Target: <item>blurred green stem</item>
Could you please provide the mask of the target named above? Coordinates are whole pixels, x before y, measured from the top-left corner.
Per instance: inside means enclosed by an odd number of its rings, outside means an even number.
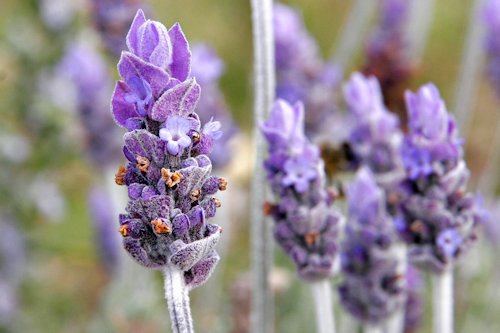
[[[264,121],[271,109],[275,98],[274,40],[272,22],[273,4],[271,0],[251,0],[253,37],[254,43],[254,142],[255,156],[252,180],[251,209],[251,233],[253,286],[250,331],[254,333],[264,333],[273,331],[273,302],[269,282],[269,275],[272,264],[272,254],[271,223],[267,223],[262,210],[262,205],[266,197],[265,178],[263,167],[265,152],[265,143],[258,126]]]

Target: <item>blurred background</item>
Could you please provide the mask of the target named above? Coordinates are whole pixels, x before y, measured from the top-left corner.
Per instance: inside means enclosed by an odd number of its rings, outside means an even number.
[[[152,332],[169,331],[168,317],[160,274],[142,268],[131,261],[120,247],[115,216],[122,209],[115,202],[123,202],[124,189],[112,185],[114,172],[123,161],[119,146],[122,133],[112,122],[108,104],[117,75],[116,67],[125,34],[137,8],[141,7],[153,18],[169,26],[178,21],[191,44],[208,43],[225,64],[218,85],[237,129],[228,143],[231,160],[221,164],[216,173],[230,180],[228,193],[221,197],[224,229],[220,263],[216,273],[207,284],[191,292],[196,329],[200,332],[247,332],[250,288],[249,273],[250,265],[248,212],[248,186],[251,181],[252,81],[252,42],[249,1],[227,0],[143,0],[1,0],[0,5],[0,332]],[[456,269],[456,332],[500,332],[500,261],[496,255],[500,248],[499,205],[493,223]],[[451,112],[458,80],[463,70],[462,58],[475,1],[438,0],[435,6],[428,36],[408,87],[414,89],[431,80],[438,86]],[[475,188],[491,154],[495,130],[500,118],[500,102],[485,75],[484,56],[475,59],[480,65],[470,109],[470,127],[467,133],[466,158],[472,171],[471,188]],[[314,330],[312,303],[307,289],[297,280],[290,261],[277,248],[272,283],[276,298],[276,332],[310,332]],[[329,60],[334,54],[355,1],[325,0],[282,1],[302,12],[305,25],[318,44],[321,57]],[[366,60],[365,45],[378,20],[375,10],[368,18],[352,54],[343,68],[344,78],[363,67]],[[423,287],[424,317],[419,332],[430,332],[430,297]],[[423,284],[428,285],[428,277],[424,276]]]

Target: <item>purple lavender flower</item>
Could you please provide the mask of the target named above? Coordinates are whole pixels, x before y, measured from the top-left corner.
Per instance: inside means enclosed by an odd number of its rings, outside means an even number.
[[[456,125],[453,117],[449,115],[436,87],[428,83],[416,93],[406,92],[406,99],[409,116],[409,132],[404,142],[402,154],[408,178],[401,185],[401,216],[397,224],[400,234],[409,245],[410,258],[416,265],[437,272],[441,272],[453,264],[456,260],[477,237],[477,229],[484,219],[483,209],[474,195],[466,192],[469,171],[463,159],[462,140],[458,136]]]
[[[277,241],[283,249],[293,260],[302,279],[309,281],[319,280],[327,278],[332,274],[337,251],[338,228],[340,215],[332,209],[333,197],[325,188],[325,178],[322,161],[317,148],[308,142],[304,134],[304,113],[302,104],[298,103],[293,106],[282,100],[277,100],[268,120],[260,127],[269,145],[269,156],[265,163],[269,184],[276,197],[276,202],[267,206],[267,211],[275,221],[274,234]]]
[[[399,122],[396,116],[388,111],[383,103],[380,87],[375,77],[366,77],[358,73],[354,73],[344,89],[344,96],[348,110],[354,119],[349,138],[349,142],[353,157],[353,167],[364,165],[371,170],[377,179],[378,183],[385,186],[399,182],[404,176],[404,169],[401,157],[401,148],[403,136],[399,128]]]
[[[498,95],[500,96],[500,41],[497,34],[500,32],[500,1],[496,0],[488,0],[484,5],[483,13],[482,17],[486,30],[485,46],[487,55],[487,62],[486,69],[487,75]]]
[[[205,44],[200,44],[192,47],[191,76],[196,77],[204,92],[200,97],[196,111],[203,123],[211,122],[212,118],[217,119],[225,130],[218,140],[215,144],[212,152],[210,155],[214,168],[218,169],[226,165],[230,161],[231,155],[231,151],[228,145],[229,141],[234,137],[239,130],[232,117],[228,109],[222,93],[220,90],[218,81],[224,70],[224,63],[216,54],[213,48]],[[211,130],[208,126],[206,130]]]
[[[144,61],[162,69],[166,71],[173,77],[183,82],[189,76],[191,55],[187,41],[178,23],[168,30],[159,22],[147,20],[142,10],[138,10],[127,36],[127,45],[130,52]]]
[[[189,77],[191,54],[188,43],[179,25],[175,24],[169,31],[158,22],[146,20],[143,12],[139,9],[127,35],[127,43],[130,52],[124,51],[117,67],[122,79],[116,85],[112,100],[112,112],[117,124],[130,130],[147,128],[151,125],[148,121],[164,123],[167,117],[174,114],[186,116],[192,112],[200,95],[200,87],[193,79],[185,80]],[[156,33],[160,34],[157,39]],[[195,121],[199,121],[196,116]]]
[[[221,203],[212,196],[227,186],[226,180],[211,175],[212,163],[205,154],[210,153],[214,140],[220,136],[220,123],[214,122],[202,127],[198,115],[194,112],[200,95],[200,87],[194,78],[187,79],[190,69],[190,49],[178,23],[168,31],[162,24],[146,20],[143,13],[139,10],[126,39],[131,52],[123,51],[118,67],[122,80],[118,81],[112,101],[112,112],[118,124],[130,130],[124,137],[125,144],[123,151],[128,163],[126,167],[120,167],[115,179],[118,185],[127,185],[130,200],[126,209],[128,213],[120,215],[120,230],[125,248],[136,261],[146,267],[168,269],[174,267],[184,273],[185,284],[191,289],[206,281],[220,258],[215,250],[221,231],[219,226],[207,223],[208,219],[214,216]],[[144,82],[141,87],[150,87],[151,98],[142,112],[135,100],[125,97],[135,89],[131,81],[134,77],[135,82]]]
[[[119,131],[113,123],[113,119],[109,113],[109,94],[111,90],[111,83],[109,74],[104,59],[88,44],[81,41],[69,45],[63,58],[57,68],[59,74],[69,79],[73,84],[76,90],[78,116],[85,130],[85,135],[84,140],[87,152],[92,162],[102,167],[111,164],[118,160],[119,140],[117,140]]]
[[[91,0],[92,10],[91,12],[93,21],[96,28],[102,37],[104,44],[110,53],[117,57],[119,57],[122,50],[126,49],[125,37],[128,29],[132,21],[133,16],[137,11],[143,1],[139,0]]]
[[[322,128],[327,127],[326,123],[337,110],[334,92],[341,79],[341,73],[337,68],[324,62],[321,58],[315,41],[306,29],[302,19],[296,10],[283,4],[275,3],[273,21],[275,37],[275,55],[277,75],[277,84],[276,93],[277,97],[285,100],[292,104],[298,101],[304,101],[307,112],[305,119],[306,132],[312,135]]]
[[[224,62],[217,55],[215,51],[212,47],[207,44],[198,44],[192,47],[191,70],[191,74],[196,77],[200,85],[209,85],[217,82],[220,78],[224,72],[225,68]]]
[[[416,94],[409,92],[406,93],[406,100],[408,111],[410,135],[405,140],[405,148],[403,151],[403,157],[411,179],[415,179],[428,176],[434,173],[438,175],[442,175],[449,170],[456,166],[462,157],[462,146],[463,140],[458,137],[457,127],[454,118],[449,115],[436,87],[432,83],[422,86]]]
[[[167,152],[171,155],[176,156],[182,153],[184,149],[189,147],[192,141],[189,135],[188,135],[191,129],[191,121],[187,118],[182,117],[173,115],[166,120],[163,127],[159,130],[159,136],[162,140],[166,142],[166,148]]]
[[[363,168],[358,173],[355,180],[348,188],[349,219],[346,226],[346,235],[341,247],[341,267],[344,274],[344,280],[339,287],[339,291],[342,305],[356,318],[367,323],[378,324],[387,319],[405,304],[405,282],[402,259],[398,253],[398,238],[393,225],[393,219],[387,211],[384,191],[376,185],[374,176],[369,169]]]

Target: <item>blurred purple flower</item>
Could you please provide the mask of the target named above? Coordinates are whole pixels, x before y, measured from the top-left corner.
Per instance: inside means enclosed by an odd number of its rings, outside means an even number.
[[[210,46],[206,44],[200,44],[193,46],[192,50],[191,67],[191,75],[197,78],[198,83],[203,86],[216,83],[224,72],[225,66],[223,61],[217,55],[214,49]]]
[[[266,212],[272,216],[275,222],[274,235],[276,240],[287,254],[292,258],[297,268],[299,277],[308,281],[320,280],[327,278],[333,274],[334,262],[336,260],[338,229],[341,217],[332,207],[334,197],[325,189],[326,183],[322,160],[319,155],[319,150],[305,139],[304,130],[303,106],[299,103],[293,106],[282,100],[277,100],[268,120],[261,125],[261,130],[269,145],[269,156],[265,163],[269,184],[276,197],[274,204],[268,204]]]
[[[89,100],[94,101],[95,96],[99,94],[101,90],[107,89],[111,82],[105,61],[88,42],[82,40],[68,44],[66,48],[65,53],[57,68],[58,73],[72,80],[78,91],[78,97],[82,103]]]
[[[406,285],[403,268],[405,264],[398,252],[398,238],[393,225],[393,219],[386,210],[386,200],[384,192],[376,183],[374,176],[369,169],[363,168],[358,173],[353,183],[347,189],[349,212],[349,217],[346,227],[346,235],[341,247],[341,267],[345,277],[339,288],[341,302],[351,315],[364,322],[378,324],[382,322],[404,306]]]
[[[403,136],[399,127],[399,122],[396,116],[388,111],[384,105],[378,81],[374,76],[366,77],[359,73],[354,73],[344,88],[344,95],[347,107],[354,120],[348,140],[353,156],[353,167],[367,166],[375,176],[379,184],[385,186],[393,185],[402,180],[404,176],[404,169],[401,157],[401,148]]]
[[[448,113],[436,87],[432,83],[422,87],[416,94],[407,91],[406,97],[409,116],[409,131],[403,146],[403,158],[407,173],[407,179],[400,185],[401,215],[397,224],[400,234],[409,245],[410,258],[415,265],[437,272],[441,272],[451,266],[455,261],[477,237],[478,228],[485,220],[484,208],[475,195],[466,192],[469,171],[463,159],[462,140],[458,136],[455,120]]]
[[[277,100],[267,121],[261,125],[262,132],[273,150],[284,149],[301,150],[304,144],[307,140],[304,133],[304,107],[302,103],[297,103],[293,106],[284,100]]]
[[[351,77],[348,83],[344,88],[344,97],[349,110],[351,112],[358,116],[362,116],[385,110],[385,107],[383,103],[380,87],[376,78],[372,76],[366,77],[359,73],[355,72]]]

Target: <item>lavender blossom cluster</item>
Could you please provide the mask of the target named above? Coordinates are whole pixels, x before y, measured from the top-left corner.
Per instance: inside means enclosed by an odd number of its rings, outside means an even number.
[[[274,15],[273,20],[275,43],[275,60],[277,80],[276,94],[278,98],[283,99],[293,104],[298,101],[303,101],[306,109],[305,124],[306,132],[311,135],[317,134],[321,129],[325,129],[326,121],[332,117],[337,109],[335,98],[335,90],[341,79],[341,73],[336,67],[323,61],[320,56],[316,42],[306,29],[303,20],[295,9],[283,4],[275,3],[273,11]]]
[[[487,65],[486,69],[488,77],[496,91],[497,94],[500,95],[500,41],[497,34],[500,32],[500,1],[496,0],[489,0],[484,4],[483,13],[483,20],[486,30],[485,47],[487,55]]]
[[[292,106],[283,100],[277,100],[269,118],[261,127],[262,132],[269,145],[269,156],[265,163],[269,185],[275,195],[277,201],[272,204],[268,203],[265,208],[275,221],[274,232],[275,238],[282,248],[293,260],[297,268],[299,277],[307,281],[312,281],[328,278],[333,273],[337,250],[338,231],[341,217],[332,207],[335,195],[325,189],[326,184],[323,163],[320,157],[318,148],[309,142],[304,133],[304,109],[300,102]]]
[[[409,132],[403,144],[402,152],[407,178],[401,185],[401,215],[396,224],[401,236],[409,245],[409,256],[415,265],[439,273],[450,268],[455,261],[477,237],[478,227],[482,224],[484,213],[475,195],[466,191],[467,182],[470,174],[463,158],[462,139],[458,136],[456,123],[453,117],[449,115],[437,89],[432,83],[421,87],[417,93],[407,92],[405,97],[409,116]]]
[[[212,164],[206,154],[210,153],[215,140],[221,136],[220,123],[213,120],[203,126],[195,110],[201,90],[194,78],[189,78],[191,53],[187,41],[178,23],[168,29],[159,22],[147,20],[143,12],[139,10],[127,35],[128,51],[123,51],[118,67],[121,78],[117,83],[112,100],[112,112],[117,124],[129,130],[125,135],[123,152],[128,161],[127,165],[119,168],[115,180],[117,184],[127,186],[130,200],[126,208],[127,213],[120,215],[120,230],[125,248],[135,260],[144,266],[154,268],[172,266],[184,272],[185,283],[191,289],[206,281],[220,258],[215,250],[221,231],[219,226],[206,222],[215,215],[220,203],[213,195],[228,186],[224,179],[211,175]]]
[[[400,129],[397,116],[387,110],[384,104],[380,86],[376,78],[372,76],[366,77],[359,73],[354,73],[344,88],[344,95],[348,111],[353,119],[348,139],[352,155],[351,167],[357,168],[361,166],[367,166],[377,179],[377,183],[387,188],[396,184],[404,178],[405,172],[401,155],[401,148],[403,140],[403,135]]]
[[[376,185],[375,177],[369,169],[363,168],[357,173],[356,180],[347,188],[349,216],[345,231],[345,238],[341,246],[341,267],[344,277],[343,281],[339,287],[340,301],[350,314],[361,321],[373,324],[380,324],[404,306],[406,298],[405,259],[400,254],[397,234],[394,228],[393,220],[386,208],[386,200],[384,190]]]

